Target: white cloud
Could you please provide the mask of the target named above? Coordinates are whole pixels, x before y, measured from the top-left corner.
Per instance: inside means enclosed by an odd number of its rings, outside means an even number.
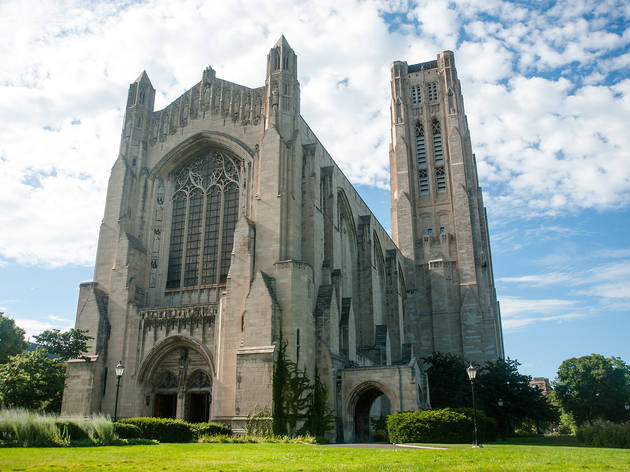
[[[44,330],[58,329],[62,331],[67,331],[73,327],[73,322],[64,319],[62,322],[55,320],[53,322],[38,320],[17,318],[16,316],[15,321],[16,325],[25,330],[26,335],[26,339],[33,341],[33,336],[41,334]]]
[[[630,80],[607,84],[607,69],[623,71],[629,59],[621,51],[630,41],[630,30],[620,34],[607,27],[629,12],[624,2],[602,2],[596,6],[564,1],[547,11],[491,0],[397,2],[273,1],[251,5],[246,2],[211,2],[154,0],[147,2],[39,2],[36,10],[27,3],[16,0],[0,3],[0,55],[4,60],[0,75],[0,251],[0,267],[8,260],[54,266],[92,263],[109,169],[116,157],[127,85],[145,68],[157,90],[156,107],[160,109],[198,81],[205,66],[211,64],[221,78],[254,87],[263,84],[266,53],[283,32],[298,54],[302,115],[352,182],[388,187],[389,66],[396,58],[414,63],[433,59],[441,49],[455,50],[481,181],[489,192],[487,202],[494,215],[507,217],[526,207],[530,215],[553,214],[589,208],[616,208],[630,204],[630,168],[626,142],[626,123],[630,122]],[[383,20],[382,12],[401,13],[403,21],[394,28]]]
[[[577,302],[573,300],[557,299],[530,299],[504,296],[499,298],[501,308],[502,322],[503,328],[507,330],[514,329],[529,325],[534,323],[555,321],[560,322],[584,317],[586,315],[580,308]]]
[[[553,273],[547,273],[514,277],[503,277],[496,279],[500,282],[524,284],[531,286],[537,286],[537,287],[569,282],[574,281],[574,276],[571,274],[567,274],[555,272]]]

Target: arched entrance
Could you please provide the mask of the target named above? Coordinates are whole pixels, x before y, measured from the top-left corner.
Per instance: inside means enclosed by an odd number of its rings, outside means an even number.
[[[211,361],[205,349],[190,339],[180,336],[173,336],[158,344],[147,357],[141,367],[139,382],[143,385],[147,402],[147,413],[157,417],[174,418],[184,419],[190,422],[206,422],[210,420],[211,412],[213,371]]]
[[[381,430],[384,426],[385,418],[392,412],[391,403],[387,396],[377,386],[369,385],[357,393],[353,414],[354,424],[354,440],[358,442],[370,442],[384,440]]]

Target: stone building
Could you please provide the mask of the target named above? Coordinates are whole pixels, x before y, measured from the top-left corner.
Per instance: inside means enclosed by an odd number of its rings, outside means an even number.
[[[90,361],[70,360],[62,414],[83,416],[96,411],[114,413],[116,393],[115,365],[121,360],[126,369],[120,381],[118,415],[179,417],[193,421],[223,421],[240,430],[247,415],[272,404],[272,370],[279,341],[286,341],[288,355],[312,375],[315,365],[328,390],[329,405],[337,418],[331,440],[346,441],[369,438],[370,418],[392,411],[428,408],[428,384],[419,359],[435,350],[453,351],[477,360],[503,357],[500,319],[494,291],[487,228],[452,52],[440,54],[437,61],[411,66],[396,61],[392,68],[392,240],[300,115],[300,90],[297,78],[297,57],[283,36],[268,53],[265,85],[253,89],[218,79],[211,67],[204,70],[201,81],[164,109],[154,112],[155,91],[145,72],[129,88],[119,155],[112,169],[96,258],[94,281],[81,284],[75,327],[88,330],[94,341],[89,353]]]

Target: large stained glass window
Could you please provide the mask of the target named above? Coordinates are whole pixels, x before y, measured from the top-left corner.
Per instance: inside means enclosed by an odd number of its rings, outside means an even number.
[[[172,203],[173,208],[167,282],[166,288],[172,289],[222,283],[226,281],[230,266],[235,226],[238,218],[239,198],[241,183],[241,170],[240,161],[221,151],[212,150],[196,158],[178,170],[173,175],[175,186]]]

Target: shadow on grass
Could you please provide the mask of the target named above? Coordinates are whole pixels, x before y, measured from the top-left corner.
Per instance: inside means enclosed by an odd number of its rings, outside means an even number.
[[[516,445],[539,446],[549,446],[580,447],[584,446],[578,442],[575,436],[566,435],[554,436],[544,436],[523,437],[512,437],[508,438],[504,441],[499,441],[488,444],[499,445]]]
[[[496,442],[492,442],[484,443],[483,446],[546,446],[569,447],[588,447],[577,442],[577,439],[573,436],[565,435],[567,436],[546,436],[524,437],[516,437],[506,438],[506,440],[500,440]],[[472,444],[454,444],[420,443],[413,443],[413,445],[429,447],[437,447],[449,449],[464,449],[471,448]]]

